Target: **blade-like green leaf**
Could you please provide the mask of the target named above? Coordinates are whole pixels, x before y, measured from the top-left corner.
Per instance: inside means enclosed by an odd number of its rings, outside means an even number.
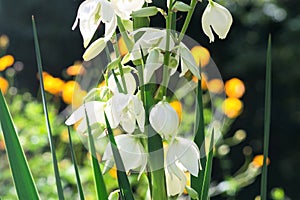
[[[110,125],[105,112],[104,112],[107,129],[108,135],[110,141],[113,154],[117,169],[117,173],[118,181],[121,193],[122,196],[127,200],[132,200],[134,199],[133,194],[131,190],[130,184],[128,178],[126,174],[124,165],[120,154],[115,140],[114,137],[113,132]]]
[[[196,90],[197,96],[197,103],[195,121],[194,133],[195,137],[194,140],[195,144],[199,147],[200,153],[205,155],[205,149],[204,140],[205,142],[204,135],[204,122],[203,109],[202,90],[201,86],[201,82],[199,79],[197,86],[197,92]],[[191,186],[198,194],[200,199],[200,197],[203,185],[204,174],[205,170],[200,170],[198,174],[198,177],[191,175]],[[200,161],[201,163],[202,169],[206,169],[206,157],[202,155],[202,157]]]
[[[33,199],[31,200],[40,199],[28,165],[23,151],[21,146],[10,114],[6,102],[0,89],[0,122],[4,136],[8,158],[13,177],[14,182],[17,193],[19,199]]]
[[[214,131],[213,129],[212,134],[209,149],[210,151],[208,155],[206,164],[205,169],[203,183],[201,196],[200,200],[208,200],[209,198],[209,192],[211,176],[212,168],[213,153],[214,137]]]
[[[64,199],[63,191],[61,183],[60,175],[59,174],[58,163],[57,161],[55,147],[54,148],[52,133],[49,119],[47,105],[43,81],[43,77],[42,72],[43,72],[40,52],[38,39],[36,27],[34,18],[32,15],[32,25],[34,37],[34,42],[36,54],[37,63],[39,75],[41,91],[44,112],[45,116],[49,142],[52,156],[52,161],[54,169],[57,190],[59,199],[62,200]]]
[[[72,161],[74,165],[75,174],[76,178],[77,187],[79,194],[80,199],[82,200],[86,199],[84,197],[84,195],[83,191],[80,177],[78,168],[76,159],[73,147],[72,141],[72,137],[70,132],[70,128],[68,125],[68,133],[70,149]]]
[[[266,68],[266,72],[265,93],[265,103],[264,124],[264,149],[263,151],[264,157],[262,169],[261,188],[261,198],[262,200],[266,200],[267,198],[267,161],[269,145],[269,141],[271,114],[271,59],[272,61],[271,52],[271,35],[269,35],[267,53]]]
[[[97,195],[97,199],[102,200],[107,200],[108,198],[108,196],[102,173],[100,168],[98,159],[97,159],[95,146],[91,130],[89,123],[88,114],[87,116],[86,108],[85,111],[86,122],[88,126],[88,131],[89,147],[91,155],[92,165],[94,177],[95,187]]]

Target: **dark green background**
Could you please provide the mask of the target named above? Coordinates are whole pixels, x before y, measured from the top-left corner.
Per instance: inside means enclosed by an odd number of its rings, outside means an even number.
[[[260,0],[229,0],[223,3],[232,13],[234,20],[232,28],[226,40],[216,39],[214,43],[209,44],[208,39],[203,33],[201,27],[201,14],[207,2],[198,5],[191,25],[187,33],[191,37],[210,50],[212,57],[219,68],[224,80],[234,77],[242,79],[245,83],[247,90],[243,100],[245,108],[243,113],[233,125],[231,133],[240,128],[246,129],[248,136],[247,141],[233,148],[230,155],[235,163],[233,171],[243,162],[242,147],[249,144],[254,150],[254,155],[262,152],[263,125],[264,85],[266,50],[268,34],[272,34],[273,49],[272,116],[270,144],[270,152],[271,164],[269,168],[269,189],[276,187],[283,187],[290,198],[295,199],[300,199],[299,185],[300,181],[298,169],[300,165],[300,106],[299,102],[300,98],[299,88],[300,80],[299,60],[300,56],[300,0],[271,0],[267,2]],[[35,16],[37,25],[44,69],[55,76],[60,76],[63,69],[72,64],[76,60],[81,60],[81,56],[84,50],[82,46],[82,40],[78,29],[72,31],[71,29],[80,1],[63,1],[29,0],[25,1],[11,0],[0,0],[0,34],[7,34],[10,39],[9,53],[14,55],[16,59],[23,62],[25,67],[23,71],[17,75],[16,86],[23,91],[30,91],[35,95],[38,89],[38,83],[36,77],[37,72],[31,25],[31,15]],[[255,183],[241,191],[236,199],[253,199],[259,193],[259,178]],[[153,18],[152,25],[162,27],[161,18]],[[277,10],[287,13],[285,17],[278,20]],[[183,18],[178,23],[178,27],[182,26]],[[218,175],[216,162],[214,174]]]

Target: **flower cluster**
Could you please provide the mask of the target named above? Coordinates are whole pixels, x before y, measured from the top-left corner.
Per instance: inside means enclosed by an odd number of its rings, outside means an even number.
[[[106,53],[110,51],[107,45],[112,42],[114,50],[114,56],[109,61],[103,75],[99,77],[102,82],[100,87],[92,89],[84,98],[84,103],[72,113],[65,123],[69,125],[76,125],[76,130],[81,134],[85,135],[90,130],[100,140],[105,140],[109,128],[122,133],[114,136],[126,173],[137,170],[140,176],[145,172],[160,170],[153,167],[152,149],[160,150],[157,157],[163,156],[162,163],[155,163],[155,165],[164,168],[164,174],[160,178],[165,185],[168,196],[178,196],[182,194],[187,184],[186,172],[189,172],[192,176],[197,177],[201,168],[199,147],[194,142],[192,137],[179,132],[182,117],[179,110],[174,109],[174,103],[169,104],[175,97],[167,92],[170,79],[178,74],[178,79],[185,79],[186,74],[191,74],[196,81],[201,80],[201,75],[199,65],[204,66],[208,64],[210,57],[209,52],[205,49],[195,49],[191,51],[183,42],[184,29],[178,34],[172,32],[172,15],[179,11],[186,12],[191,16],[198,1],[194,0],[188,5],[180,1],[171,0],[167,1],[167,11],[154,5],[147,6],[152,0],[138,0],[134,1],[128,0],[86,0],[79,7],[76,19],[72,28],[76,28],[78,24],[83,38],[83,46],[87,48],[83,56],[84,61],[92,60],[105,49]],[[219,4],[210,0],[202,16],[202,27],[204,32],[209,38],[211,43],[215,40],[212,30],[223,40],[228,33],[232,22],[231,12]],[[113,167],[114,163],[113,142],[109,141],[103,154],[102,160],[105,164],[104,172]],[[167,29],[160,29],[150,28],[146,20],[158,13],[162,14],[166,19]],[[98,28],[102,23],[105,27],[104,35],[97,39],[93,39]],[[153,191],[153,196],[159,195],[162,199],[167,198],[159,188],[159,192]],[[157,177],[154,175],[149,184],[156,188]],[[201,50],[201,54],[207,55],[202,59],[194,59],[195,55]],[[123,38],[116,44],[118,37],[116,33],[118,28]],[[148,142],[153,137],[158,138],[156,145]],[[125,44],[126,48],[119,48],[121,44]],[[186,20],[184,28],[190,23]],[[137,25],[137,20],[141,20],[141,24]],[[166,144],[164,149],[162,143]],[[161,74],[160,78],[156,75]]]

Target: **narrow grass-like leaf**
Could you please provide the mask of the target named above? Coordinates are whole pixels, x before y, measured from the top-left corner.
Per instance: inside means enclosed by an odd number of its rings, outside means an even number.
[[[8,158],[15,186],[17,193],[19,199],[33,199],[31,200],[40,199],[34,182],[24,154],[23,150],[21,146],[10,114],[6,102],[0,89],[0,122],[4,136]]]
[[[129,37],[121,19],[118,15],[117,17],[117,24],[121,34],[123,38],[125,43],[128,50],[131,51],[134,44],[133,43]]]
[[[269,35],[268,42],[267,54],[266,67],[266,72],[265,93],[265,103],[264,124],[264,148],[263,152],[264,156],[262,169],[261,186],[261,198],[262,200],[266,200],[267,198],[267,161],[269,145],[270,126],[271,116],[271,59],[272,61],[271,52],[271,35]]]
[[[53,139],[48,112],[46,99],[45,94],[42,71],[43,72],[40,52],[38,38],[35,22],[33,15],[32,17],[32,25],[34,37],[34,42],[36,54],[37,63],[39,76],[40,82],[41,92],[43,104],[43,106],[46,122],[47,129],[50,148],[52,156],[52,161],[54,169],[57,190],[59,199],[62,200],[64,199],[63,191],[60,178],[58,165],[55,148],[53,143]]]
[[[108,196],[104,181],[100,166],[99,167],[99,162],[97,158],[95,146],[89,122],[88,116],[85,108],[85,116],[88,129],[89,148],[91,155],[92,165],[94,177],[95,187],[97,195],[97,199],[102,200],[107,200],[108,198]]]
[[[211,176],[212,168],[213,153],[214,137],[214,131],[213,129],[212,134],[209,148],[210,150],[210,152],[208,154],[207,160],[205,168],[204,176],[203,180],[203,184],[202,189],[201,196],[200,200],[208,200],[209,198],[209,192]]]
[[[117,169],[117,173],[118,181],[121,193],[121,196],[126,200],[132,200],[134,199],[133,194],[131,190],[130,184],[128,178],[126,174],[124,165],[119,151],[115,140],[114,137],[113,132],[110,125],[105,112],[104,112],[107,129],[109,141],[110,141],[113,154]]]
[[[201,84],[201,80],[199,80],[197,86],[197,92],[196,90],[197,100],[196,113],[195,120],[194,133],[195,137],[194,140],[195,144],[199,147],[200,153],[205,155],[204,134],[204,121],[203,108],[202,91]],[[200,199],[200,197],[203,185],[204,174],[205,170],[200,170],[198,174],[198,177],[191,175],[191,186],[198,194]],[[202,168],[203,169],[207,168],[206,167],[206,156],[201,155],[203,156],[200,160]]]
[[[120,84],[120,83],[113,69],[112,72],[112,73],[117,86],[118,90],[120,93],[124,93],[124,91],[121,85]]]
[[[78,168],[76,158],[73,147],[72,141],[72,137],[70,132],[70,128],[68,125],[68,133],[69,141],[71,156],[74,167],[76,179],[77,188],[79,193],[79,196],[80,200],[85,200],[83,191],[80,177]]]

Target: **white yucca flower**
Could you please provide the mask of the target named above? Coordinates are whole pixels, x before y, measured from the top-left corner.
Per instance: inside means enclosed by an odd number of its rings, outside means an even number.
[[[147,163],[147,155],[145,152],[144,148],[140,142],[138,137],[133,136],[133,135],[126,134],[122,134],[114,137],[123,162],[126,172],[130,172],[128,171],[133,170],[139,169],[140,175],[142,174],[146,167]],[[108,143],[102,158],[103,161],[106,161],[106,165],[107,169],[112,167],[114,163],[114,159],[112,150],[111,143]]]
[[[145,112],[142,101],[136,96],[131,94],[115,93],[109,100],[106,107],[105,111],[110,124],[112,128],[115,128],[121,125],[125,132],[129,133],[133,133],[136,127],[136,121],[141,132],[144,132],[145,116]]]
[[[106,0],[86,0],[79,6],[78,13],[72,28],[74,30],[78,24],[79,20],[79,26],[83,39],[85,49],[89,44],[101,22],[105,23],[105,32],[104,36],[93,42],[83,55],[84,60],[90,60],[98,55],[105,47],[108,40],[110,40],[115,31],[117,26],[117,22],[115,13],[113,8],[110,2]]]
[[[219,4],[210,0],[203,14],[202,19],[202,27],[205,34],[209,37],[210,41],[210,42],[214,42],[214,35],[212,31],[212,28],[219,37],[220,39],[224,39],[227,35],[229,31],[233,21],[231,14],[226,8]]]
[[[167,139],[175,137],[177,130],[179,126],[179,119],[177,113],[168,102],[162,101],[158,103],[151,109],[149,119],[151,125],[156,132],[159,133],[162,137]]]
[[[191,140],[185,138],[179,137],[175,137],[167,149],[166,156],[166,176],[168,192],[168,196],[174,196],[182,193],[186,185],[187,180],[184,172],[187,171],[192,175],[197,177],[200,169],[201,169],[200,158],[200,153],[198,148],[196,144]]]
[[[103,102],[95,101],[92,101],[85,103],[73,112],[69,118],[65,121],[65,124],[69,126],[74,124],[80,121],[79,125],[77,126],[76,130],[81,133],[85,133],[87,130],[88,125],[87,125],[85,116],[87,115],[89,121],[89,125],[91,126],[97,123],[104,124],[105,124],[105,120],[104,115],[105,103]]]

